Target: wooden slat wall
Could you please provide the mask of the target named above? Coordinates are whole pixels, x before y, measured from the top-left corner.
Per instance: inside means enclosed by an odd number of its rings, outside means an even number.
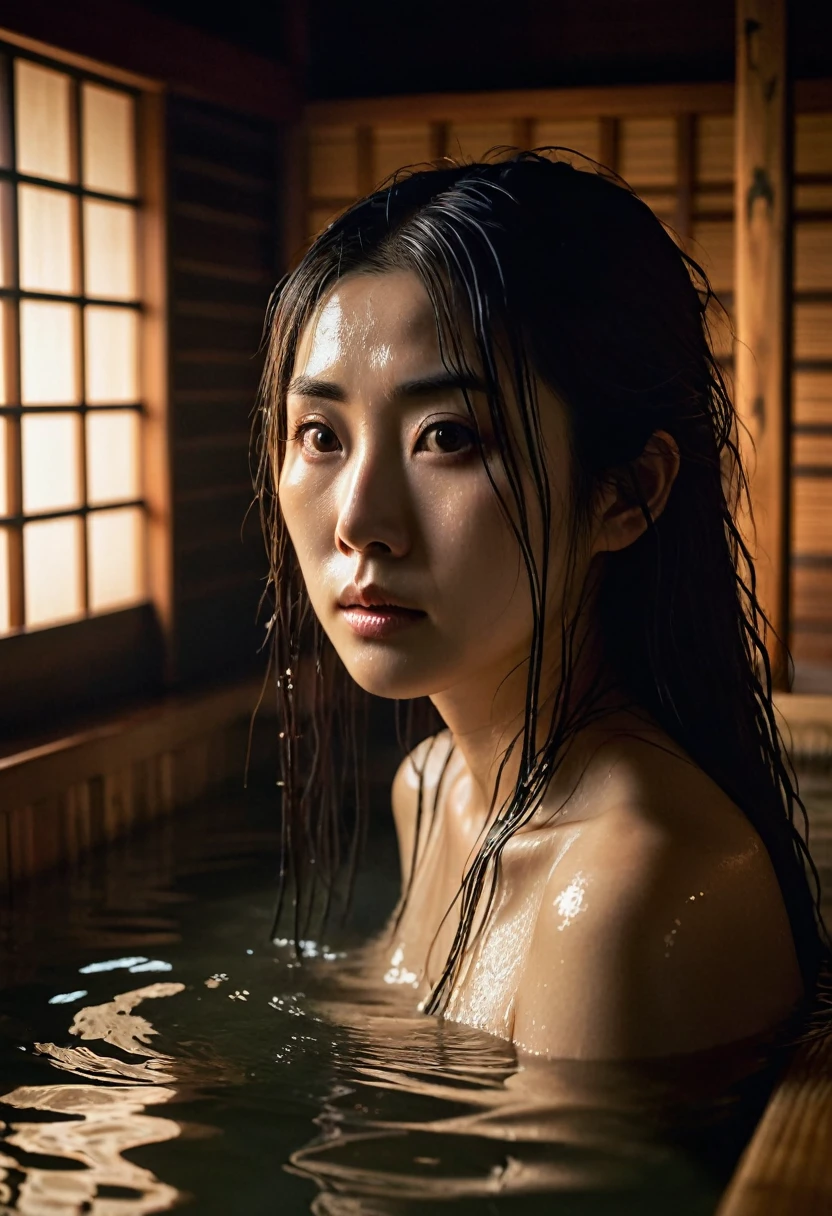
[[[528,94],[528,114],[523,118],[523,94],[451,96],[320,104],[309,108],[307,234],[311,238],[343,208],[398,168],[444,155],[471,160],[500,145],[570,147],[619,171],[672,229],[688,252],[704,267],[728,314],[712,311],[715,350],[729,375],[732,367],[732,320],[734,264],[734,125],[732,88],[686,86],[677,90],[619,89]],[[795,202],[793,446],[792,471],[791,644],[797,664],[796,690],[832,686],[832,82],[818,81],[797,87],[796,164]]]
[[[792,647],[799,677],[809,689],[816,684],[832,691],[832,548],[832,106],[828,111],[798,114],[795,135],[795,231],[794,250],[795,326],[792,473]]]
[[[249,453],[250,424],[262,363],[258,356],[266,304],[278,276],[280,255],[279,136],[277,125],[176,97],[168,106],[172,477],[173,487],[174,646],[173,677],[179,684],[218,677],[253,666],[262,632],[254,622],[266,567],[256,511],[251,513],[242,536],[243,522],[252,499]]]

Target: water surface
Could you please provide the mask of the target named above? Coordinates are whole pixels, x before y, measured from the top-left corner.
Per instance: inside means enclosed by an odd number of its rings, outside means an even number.
[[[771,1085],[771,1068],[761,1070],[758,1053],[722,1053],[643,1069],[519,1060],[510,1045],[483,1033],[420,1016],[408,986],[368,980],[356,946],[383,925],[397,895],[398,866],[392,836],[380,830],[371,842],[351,927],[309,944],[302,962],[287,945],[269,943],[277,847],[271,798],[236,795],[206,803],[84,862],[72,876],[42,880],[17,891],[0,924],[0,1213],[131,1216],[185,1206],[198,1213],[296,1214],[535,1213],[570,1213],[711,1214]]]

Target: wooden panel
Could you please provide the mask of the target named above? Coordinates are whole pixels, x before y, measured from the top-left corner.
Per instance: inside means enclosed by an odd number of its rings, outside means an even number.
[[[734,181],[734,114],[704,114],[697,117],[695,145],[695,177],[697,182],[703,184],[721,184]]]
[[[794,660],[802,669],[798,683],[800,688],[812,688],[830,690],[829,673],[825,670],[832,665],[832,631],[827,625],[807,627],[796,624],[792,632],[790,649]],[[811,678],[811,684],[806,679],[807,674]],[[824,760],[828,753],[824,752]]]
[[[791,116],[787,108],[785,30],[785,0],[737,0],[736,189],[736,265],[734,289],[738,341],[736,347],[736,406],[755,450],[750,486],[757,530],[757,572],[760,601],[778,636],[786,634],[788,601],[785,567],[787,544],[784,488],[788,455],[784,443],[789,353],[787,346],[788,325],[787,238],[788,224],[787,131]],[[771,655],[777,681],[787,680],[786,666],[780,653]]]
[[[489,122],[449,123],[447,153],[451,158],[466,161],[479,161],[493,148],[510,147],[515,145],[515,129],[512,122],[494,120]]]
[[[818,468],[829,467],[832,471],[832,434],[822,435],[815,434],[811,435],[797,433],[793,438],[792,461],[794,466]],[[830,601],[830,611],[832,611],[832,601]]]
[[[832,212],[832,184],[816,183],[802,183],[798,180],[794,192],[796,218],[800,219],[803,213]]]
[[[355,126],[316,126],[311,129],[309,147],[308,189],[311,198],[355,198],[359,192],[357,135]]]
[[[244,683],[198,699],[173,699],[91,730],[0,759],[0,887],[60,864],[73,864],[86,851],[125,834],[141,822],[166,813],[228,780],[242,784],[248,720],[258,697],[259,683]]]
[[[532,137],[535,148],[552,146],[570,149],[598,162],[601,158],[600,135],[600,120],[593,118],[578,118],[573,119],[537,121],[533,123]],[[577,165],[591,170],[593,166],[587,166],[580,156],[573,158],[561,154],[557,159],[566,159]]]
[[[654,117],[656,118],[626,119],[619,124],[619,161],[618,170],[627,181],[638,189],[645,186],[669,186],[675,184],[677,177],[676,152],[676,125],[673,117]]]
[[[162,686],[164,649],[158,616],[148,603],[137,607],[40,631],[20,632],[3,639],[3,661],[0,667],[0,739],[8,741],[31,736],[33,731],[59,730],[66,722],[93,711],[104,713],[129,701],[158,694]]]
[[[832,289],[832,216],[829,221],[824,223],[800,223],[795,226],[794,235],[794,286],[797,291],[812,291]],[[829,336],[830,354],[832,354],[832,334]]]
[[[811,622],[828,623],[832,601],[832,566],[816,566],[796,564],[792,571],[793,619],[796,626],[802,623]]]
[[[796,372],[793,381],[794,386],[793,390],[794,420],[796,424],[823,424],[832,425],[832,369],[828,372]]]
[[[672,224],[677,220],[678,197],[676,192],[661,191],[641,189],[637,191],[640,197],[663,222]]]
[[[733,219],[734,209],[734,195],[732,187],[714,187],[694,190],[694,208],[698,216],[706,218],[710,215],[724,219]]]
[[[176,97],[170,104],[169,143],[171,165],[170,293],[172,376],[171,404],[174,573],[174,674],[178,680],[212,679],[259,666],[253,623],[264,569],[254,558],[250,541],[244,546],[237,540],[252,492],[249,459],[250,425],[263,358],[258,354],[269,291],[278,277],[281,252],[278,133],[275,126]],[[333,153],[324,160],[336,176],[344,169],[342,151],[348,144],[354,170],[354,130],[350,127],[350,140],[318,140]],[[193,602],[200,602],[208,620],[224,611],[227,628],[206,638],[193,618]]]
[[[795,136],[795,170],[798,175],[811,174],[832,174],[832,112],[824,113],[798,113],[796,117]]]
[[[832,478],[801,476],[793,480],[793,506],[792,549],[797,554],[809,554],[832,556]]]
[[[722,293],[731,291],[734,283],[735,233],[734,225],[729,222],[705,220],[699,220],[693,224],[693,240],[688,251],[705,271],[715,291]]]
[[[832,361],[832,303],[810,303],[804,302],[795,304],[794,314],[795,318],[795,358],[800,361]]]
[[[374,184],[379,184],[390,175],[402,168],[430,161],[432,157],[431,129],[428,123],[397,126],[378,125],[374,128],[373,139],[373,170]]]

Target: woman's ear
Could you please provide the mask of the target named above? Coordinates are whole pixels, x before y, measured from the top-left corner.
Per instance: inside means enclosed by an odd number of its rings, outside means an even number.
[[[649,439],[641,455],[624,468],[613,470],[600,489],[596,506],[593,553],[610,552],[622,550],[634,542],[648,529],[648,517],[654,523],[663,511],[679,469],[680,457],[677,443],[667,432],[657,431]]]

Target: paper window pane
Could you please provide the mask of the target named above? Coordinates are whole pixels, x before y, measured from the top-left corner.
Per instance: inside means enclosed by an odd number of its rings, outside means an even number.
[[[90,604],[91,611],[104,611],[140,601],[144,596],[144,522],[142,510],[136,507],[117,510],[94,512],[88,516],[88,545]]]
[[[0,529],[0,633],[7,633],[10,628],[10,587],[9,564],[9,538],[7,529]]]
[[[53,189],[21,185],[19,191],[20,284],[23,289],[70,294],[76,290],[73,219],[76,206],[75,199],[69,194]]]
[[[72,414],[49,414],[24,414],[21,420],[23,509],[26,514],[76,507],[80,505],[79,464],[79,416]]]
[[[139,480],[139,414],[135,411],[90,412],[86,418],[87,434],[87,497],[91,505],[140,497]]]
[[[101,404],[137,401],[138,397],[138,317],[135,311],[120,308],[89,306],[85,315],[87,398],[88,403]]]
[[[20,306],[22,403],[31,405],[46,404],[73,404],[78,402],[77,356],[78,352],[78,308],[74,305],[61,303],[24,300]]]
[[[34,522],[23,526],[23,545],[25,596],[25,620],[27,625],[51,625],[80,616],[83,611],[83,597],[81,583],[81,520],[74,518]]]
[[[17,156],[17,171],[35,176],[69,182],[72,176],[70,109],[71,105],[71,79],[64,74],[18,58],[15,62],[15,81]]]
[[[83,169],[84,185],[91,189],[116,194],[133,195],[136,191],[135,147],[135,103],[130,95],[113,89],[86,83],[82,90],[83,126]]]
[[[87,295],[119,299],[134,299],[136,295],[136,213],[132,206],[85,199],[84,206],[84,239],[85,289]]]

